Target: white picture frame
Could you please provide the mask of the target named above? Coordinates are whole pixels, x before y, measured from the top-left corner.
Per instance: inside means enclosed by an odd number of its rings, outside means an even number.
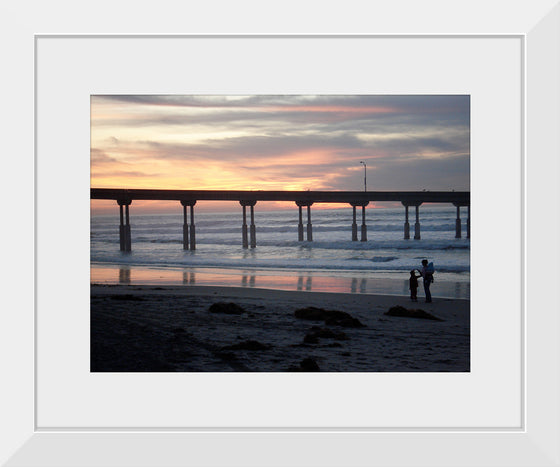
[[[29,142],[35,127],[29,113],[33,105],[32,90],[39,93],[32,63],[40,70],[41,40],[54,37],[43,32],[67,33],[66,27],[58,24],[54,13],[47,12],[28,22],[26,7],[43,8],[33,1],[13,8],[15,20],[3,34],[4,43],[15,43],[14,52],[9,55],[12,73],[5,86],[13,90],[9,99],[10,124],[16,123],[16,132],[8,138],[10,151],[21,156],[18,174],[7,186],[4,198],[12,200],[14,192],[22,193],[15,203],[6,203],[6,215],[20,220],[22,204],[27,218],[17,236],[27,252],[23,264],[16,248],[8,253],[10,276],[6,274],[2,281],[17,293],[8,303],[18,314],[3,314],[2,337],[2,360],[9,383],[2,388],[2,447],[0,459],[6,466],[32,465],[432,465],[560,465],[559,342],[556,260],[560,260],[558,247],[549,240],[560,228],[557,209],[551,209],[560,199],[558,188],[559,123],[560,51],[560,3],[543,1],[525,5],[503,17],[502,10],[508,5],[492,2],[470,7],[462,21],[428,1],[411,23],[396,21],[397,8],[381,2],[364,13],[379,13],[385,20],[373,34],[361,19],[348,31],[340,19],[356,17],[347,13],[340,16],[331,11],[327,30],[310,28],[311,37],[325,41],[330,37],[348,36],[381,37],[390,39],[430,37],[435,40],[456,37],[472,40],[483,38],[515,40],[521,43],[524,125],[522,140],[523,178],[520,182],[523,198],[510,201],[520,204],[522,227],[522,293],[518,295],[523,311],[522,359],[523,403],[521,422],[518,427],[458,427],[454,429],[407,427],[373,429],[315,428],[311,430],[263,426],[252,429],[218,427],[191,430],[128,427],[124,429],[96,428],[85,426],[39,427],[37,412],[36,366],[42,357],[33,344],[40,324],[35,310],[43,297],[30,294],[33,237],[43,235],[41,230],[34,232],[35,223],[30,214],[33,204],[36,212],[42,209],[41,198],[34,199],[34,193],[43,189],[34,185],[36,165],[30,155],[39,145]],[[211,40],[217,36],[209,21],[206,31],[195,30],[199,38]],[[154,32],[149,27],[151,16],[147,11],[143,16],[147,35]],[[283,32],[286,39],[305,36],[292,31]],[[133,41],[142,41],[142,34],[121,37]],[[239,34],[255,32],[246,22],[246,29],[234,31]],[[456,35],[440,24],[449,25],[452,31],[475,30]],[[109,31],[101,31],[95,37],[103,41]],[[84,30],[97,28],[94,17]],[[251,41],[266,35],[245,36]],[[128,11],[122,6],[116,11],[123,15]],[[27,113],[21,110],[21,101],[25,101]],[[70,40],[80,35],[56,37]],[[128,29],[124,33],[137,33],[137,29]],[[4,244],[16,238],[6,236]]]

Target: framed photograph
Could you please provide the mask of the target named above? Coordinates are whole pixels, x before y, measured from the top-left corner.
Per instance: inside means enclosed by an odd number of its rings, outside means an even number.
[[[560,6],[553,1],[519,7],[506,22],[498,5],[487,9],[473,32],[456,34],[429,20],[418,32],[406,33],[393,17],[378,33],[364,26],[346,32],[335,26],[302,34],[250,34],[251,28],[235,34],[160,34],[122,35],[43,34],[52,28],[44,18],[24,28],[12,26],[21,55],[30,59],[29,41],[34,42],[33,70],[14,58],[14,66],[34,88],[34,122],[21,120],[20,138],[34,136],[34,181],[26,186],[33,194],[35,218],[27,221],[25,241],[34,232],[34,288],[34,297],[11,306],[21,311],[21,317],[9,316],[7,328],[18,330],[5,338],[10,386],[2,392],[6,416],[2,433],[7,447],[0,452],[6,465],[383,465],[560,465],[558,442],[560,436],[558,326],[555,291],[558,213],[549,207],[560,200],[558,189],[560,46]],[[91,245],[90,177],[98,168],[89,160],[95,135],[92,129],[92,96],[290,96],[457,95],[470,96],[470,334],[469,371],[431,372],[183,372],[91,371],[90,313]],[[474,8],[461,20],[439,12],[440,22],[453,25],[452,31],[466,31],[478,8]],[[391,19],[396,8],[378,4],[370,11]],[[96,108],[96,117],[111,119],[111,115]]]
[[[417,372],[470,372],[470,95],[168,95],[92,95],[91,100],[91,372]]]

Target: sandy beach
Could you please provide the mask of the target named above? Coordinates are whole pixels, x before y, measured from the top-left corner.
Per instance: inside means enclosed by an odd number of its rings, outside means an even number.
[[[91,289],[91,371],[96,372],[259,372],[310,371],[343,372],[462,372],[470,371],[470,300],[435,299],[433,303],[415,302],[404,296],[283,291],[252,288],[192,286],[105,285],[92,284]],[[385,313],[395,306],[425,311],[421,317],[390,316]],[[321,315],[321,310],[341,312],[325,316]]]

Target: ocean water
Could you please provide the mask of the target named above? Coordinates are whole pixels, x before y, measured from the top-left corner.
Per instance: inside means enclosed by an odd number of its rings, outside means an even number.
[[[264,211],[255,206],[256,248],[243,249],[242,244],[242,211],[238,205],[229,212],[198,212],[195,206],[196,250],[183,250],[183,216],[179,207],[177,214],[143,215],[135,214],[132,207],[130,217],[132,244],[132,252],[119,252],[119,219],[117,207],[114,216],[91,216],[91,282],[128,283],[226,285],[302,290],[314,290],[359,293],[382,293],[408,295],[409,270],[421,267],[421,260],[425,258],[434,262],[436,273],[432,292],[435,296],[470,299],[470,240],[466,238],[466,207],[461,210],[463,238],[455,239],[456,208],[452,206],[423,205],[420,209],[421,240],[414,240],[414,209],[409,210],[411,240],[404,240],[404,208],[366,208],[367,242],[352,241],[352,209],[312,209],[313,241],[298,242],[298,210]],[[357,208],[358,240],[361,232],[361,209]],[[305,207],[303,219],[305,233],[307,220]],[[246,217],[249,224],[249,209]],[[419,297],[423,294],[420,286]]]

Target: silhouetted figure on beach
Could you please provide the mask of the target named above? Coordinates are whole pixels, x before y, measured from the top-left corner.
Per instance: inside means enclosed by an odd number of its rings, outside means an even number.
[[[416,270],[411,270],[410,273],[409,285],[410,293],[410,297],[412,301],[417,301],[417,300],[418,278],[423,276],[419,275],[416,275]]]
[[[432,299],[430,290],[430,286],[433,281],[433,267],[431,268],[428,267],[428,262],[425,258],[422,262],[422,268],[419,272],[423,278],[423,284],[425,293],[426,303],[431,303]]]

